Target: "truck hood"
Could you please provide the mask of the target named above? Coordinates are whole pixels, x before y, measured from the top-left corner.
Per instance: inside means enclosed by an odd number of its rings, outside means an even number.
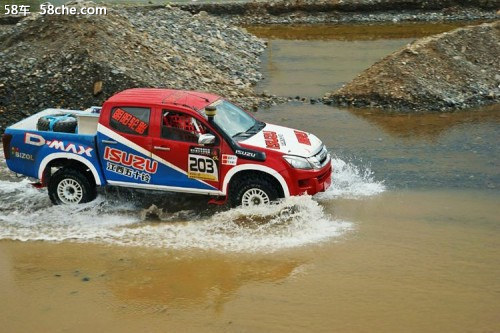
[[[285,154],[295,155],[303,157],[309,157],[315,155],[320,149],[323,143],[314,135],[303,131],[267,123],[263,130],[262,130],[253,136],[245,140],[238,142],[241,144],[258,148],[279,151]]]

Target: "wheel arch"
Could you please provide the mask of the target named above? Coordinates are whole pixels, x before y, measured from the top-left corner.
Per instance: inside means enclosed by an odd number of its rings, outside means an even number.
[[[231,181],[242,175],[252,173],[259,173],[269,177],[280,187],[280,191],[283,197],[289,197],[290,195],[289,188],[285,180],[282,175],[275,171],[275,170],[265,166],[256,164],[244,164],[232,168],[226,175],[224,179],[222,191],[223,193],[228,194],[228,188]]]
[[[98,186],[102,185],[101,177],[100,177],[99,173],[93,164],[87,159],[81,156],[69,153],[54,153],[45,157],[40,163],[38,170],[38,178],[44,183],[48,182],[47,175],[50,176],[50,168],[57,166],[70,166],[74,168],[83,172],[90,178],[88,179],[92,181]]]

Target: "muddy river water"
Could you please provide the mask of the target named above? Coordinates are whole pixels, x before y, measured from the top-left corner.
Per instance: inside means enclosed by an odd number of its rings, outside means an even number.
[[[351,110],[316,104],[293,102],[257,112],[259,119],[313,132],[323,140],[333,154],[333,186],[325,193],[312,197],[292,198],[277,206],[248,210],[207,207],[205,198],[111,189],[101,193],[95,202],[75,207],[52,207],[45,192],[32,188],[27,180],[10,177],[2,160],[0,171],[0,332],[259,332],[500,332],[500,145],[499,107],[439,115],[387,115],[374,110]],[[417,37],[451,28],[440,25],[395,26],[251,28],[256,33],[269,39],[269,47],[262,61],[265,80],[258,88],[278,95],[318,97],[351,79],[374,62]]]

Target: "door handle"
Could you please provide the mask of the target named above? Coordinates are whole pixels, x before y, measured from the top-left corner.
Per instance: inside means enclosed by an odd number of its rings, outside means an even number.
[[[159,146],[154,146],[153,148],[156,150],[166,151],[170,151],[171,149],[169,147]]]
[[[117,144],[117,141],[109,140],[101,140],[102,143],[109,144]]]

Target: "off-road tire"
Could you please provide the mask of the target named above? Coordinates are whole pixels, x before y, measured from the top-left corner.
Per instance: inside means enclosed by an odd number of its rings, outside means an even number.
[[[49,131],[50,124],[50,120],[48,119],[44,116],[44,117],[39,118],[37,122],[37,130],[42,131]]]
[[[238,178],[231,182],[229,190],[229,202],[232,207],[243,206],[243,198],[246,192],[250,190],[254,189],[265,192],[270,202],[276,201],[280,196],[279,191],[276,186],[268,177],[261,175],[252,175],[244,175]]]
[[[48,185],[48,190],[49,196],[53,204],[57,205],[64,204],[79,204],[89,202],[95,199],[97,195],[96,186],[80,171],[70,168],[60,168],[55,174],[51,176]],[[68,189],[74,188],[80,191],[74,202],[68,199],[72,196],[64,196],[64,186],[68,187]]]
[[[77,125],[77,119],[73,116],[68,116],[66,119],[60,120],[56,122],[53,126],[53,131],[56,132],[71,133],[75,133]],[[37,130],[42,131],[50,131],[50,120],[51,119],[47,118],[52,116],[43,116],[38,119],[37,126]]]

